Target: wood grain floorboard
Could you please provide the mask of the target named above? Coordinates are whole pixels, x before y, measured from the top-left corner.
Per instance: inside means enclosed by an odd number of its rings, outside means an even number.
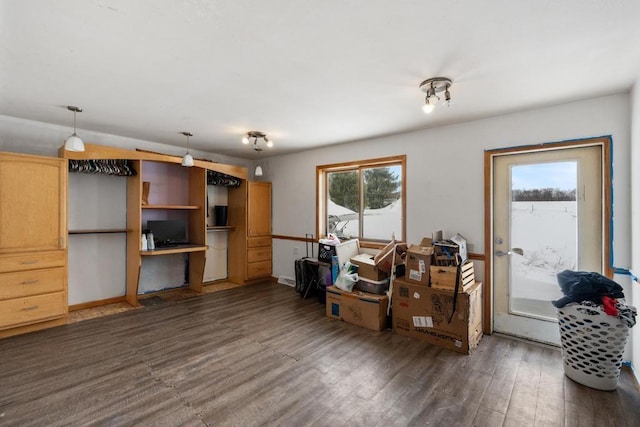
[[[386,331],[376,332],[325,317],[324,306],[313,300],[301,300],[290,287],[268,283],[243,287],[235,287],[193,298],[177,294],[168,301],[98,318],[82,313],[88,320],[0,340],[0,426],[304,426],[556,426],[637,426],[640,415],[640,392],[630,370],[624,370],[617,390],[605,393],[573,382],[563,375],[561,354],[558,350],[496,335],[484,337],[474,354],[463,355]]]

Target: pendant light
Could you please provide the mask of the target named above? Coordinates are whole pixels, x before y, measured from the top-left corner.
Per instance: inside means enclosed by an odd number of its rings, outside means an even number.
[[[68,151],[79,152],[85,152],[85,147],[83,141],[80,137],[77,136],[76,131],[76,114],[83,111],[82,108],[75,106],[67,106],[67,110],[73,111],[74,115],[74,125],[73,123],[74,130],[72,135],[68,137],[65,141],[64,149]]]
[[[242,139],[242,143],[246,145],[250,144],[252,138],[254,143],[251,146],[252,149],[260,154],[264,150],[260,147],[259,142],[263,141],[267,148],[272,148],[274,144],[272,140],[265,133],[261,131],[249,131]],[[257,177],[263,176],[263,170],[261,166],[257,165],[253,174]]]
[[[193,134],[189,132],[185,131],[184,131],[180,133],[184,135],[185,135],[187,139],[187,143],[186,145],[187,151],[182,160],[182,166],[187,167],[193,167],[194,165],[194,160],[190,153],[189,152],[189,137],[193,136]]]

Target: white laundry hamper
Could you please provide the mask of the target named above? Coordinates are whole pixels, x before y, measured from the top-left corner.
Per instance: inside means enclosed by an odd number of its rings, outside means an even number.
[[[605,314],[601,307],[596,307],[573,303],[558,309],[558,316],[565,374],[574,381],[598,390],[612,390],[616,389],[622,363],[622,359],[629,333],[629,327],[618,318]]]

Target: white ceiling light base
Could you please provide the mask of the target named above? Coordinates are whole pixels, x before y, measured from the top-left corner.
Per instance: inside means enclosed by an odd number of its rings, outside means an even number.
[[[441,99],[438,95],[439,93],[443,93],[445,103],[446,101],[447,107],[450,103],[451,97],[449,90],[452,84],[452,80],[445,77],[435,77],[423,81],[419,86],[420,90],[426,93],[425,103],[422,107],[423,111],[428,114],[432,112],[435,108],[435,107]]]
[[[74,113],[74,129],[73,134],[66,139],[64,144],[65,150],[75,152],[85,152],[85,147],[83,141],[76,133],[76,114],[83,111],[82,108],[75,106],[69,106],[66,108]]]

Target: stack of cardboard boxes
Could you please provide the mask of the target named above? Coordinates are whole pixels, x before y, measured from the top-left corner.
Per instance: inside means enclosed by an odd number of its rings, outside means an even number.
[[[404,276],[393,279],[391,288],[392,314],[391,324],[394,332],[467,354],[476,348],[482,336],[482,284],[475,281],[472,261],[467,261],[466,240],[458,235],[446,241],[436,234],[432,239],[426,238],[418,245],[409,245],[404,256]],[[349,292],[330,286],[327,290],[326,315],[377,331],[386,329],[389,300],[387,294],[380,295],[355,289]],[[399,247],[394,243],[393,247],[383,249],[378,256],[355,254],[351,257],[351,262],[358,265],[358,274],[371,283],[389,279],[393,264],[403,263],[401,255],[389,256]]]
[[[388,324],[389,299],[388,292],[390,275],[393,264],[402,264],[402,259],[400,255],[394,256],[396,245],[394,241],[375,255],[360,252],[359,246],[353,247],[348,260],[358,267],[359,280],[356,284],[354,290],[350,292],[333,286],[327,288],[326,301],[326,316],[338,319],[374,330],[379,331],[387,328]]]

